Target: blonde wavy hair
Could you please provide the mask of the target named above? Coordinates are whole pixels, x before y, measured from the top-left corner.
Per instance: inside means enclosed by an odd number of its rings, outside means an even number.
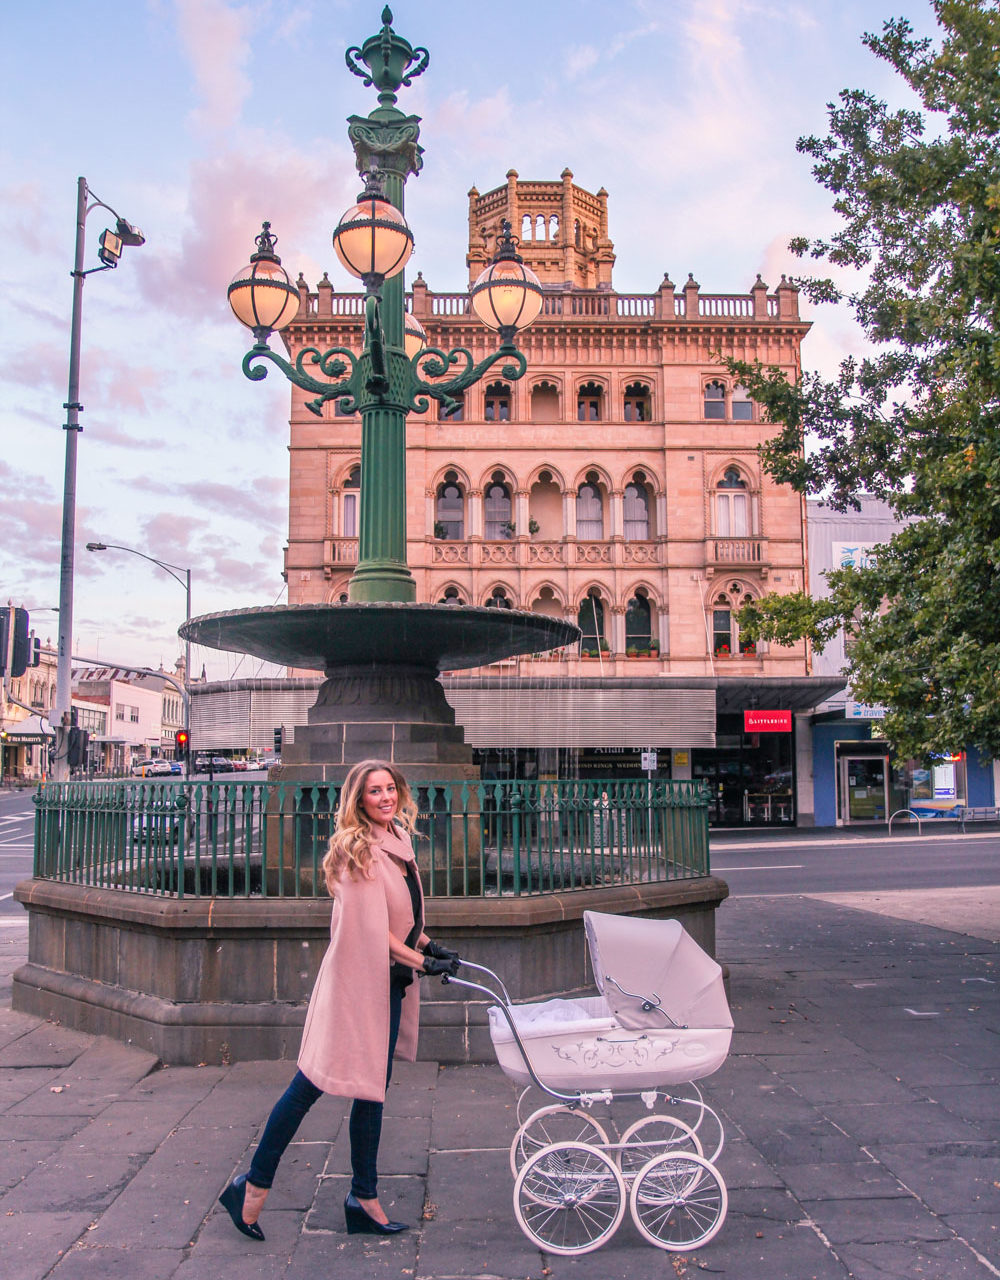
[[[368,878],[374,878],[372,847],[378,839],[374,826],[364,811],[363,799],[368,777],[376,771],[386,771],[392,777],[397,793],[397,809],[392,821],[410,834],[414,833],[418,809],[406,780],[392,763],[376,759],[369,759],[355,764],[348,773],[341,790],[335,825],[322,866],[328,890],[331,894],[346,869],[352,878],[359,872]]]

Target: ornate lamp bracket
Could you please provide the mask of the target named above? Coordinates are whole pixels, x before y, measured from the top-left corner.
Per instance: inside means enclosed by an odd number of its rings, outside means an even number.
[[[316,399],[305,402],[305,407],[318,416],[322,416],[324,403],[333,399],[340,399],[345,413],[355,412],[358,387],[357,371],[358,357],[348,348],[331,348],[324,352],[314,347],[303,348],[298,354],[294,365],[270,349],[266,342],[258,341],[243,358],[242,367],[245,376],[252,381],[261,381],[268,375],[266,365],[254,362],[267,360],[276,365],[290,382],[304,390],[316,393]],[[324,377],[335,381],[322,381],[310,375],[303,366],[307,363],[317,365]]]
[[[493,354],[476,364],[471,352],[467,348],[457,347],[446,353],[440,348],[427,347],[415,355],[410,362],[413,373],[412,392],[408,408],[423,413],[429,406],[429,399],[434,399],[442,405],[446,416],[454,412],[461,403],[454,398],[454,393],[463,391],[480,380],[500,360],[514,361],[503,365],[501,373],[505,380],[513,382],[523,377],[527,369],[526,358],[511,341],[505,341]],[[434,380],[443,378],[453,366],[464,365],[458,375],[445,381],[427,382],[421,376],[421,371]]]

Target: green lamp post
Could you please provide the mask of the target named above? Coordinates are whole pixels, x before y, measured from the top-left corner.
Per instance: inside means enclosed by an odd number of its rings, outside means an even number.
[[[412,252],[413,237],[403,214],[406,176],[420,172],[419,117],[405,115],[396,107],[396,92],[428,67],[428,50],[413,47],[392,30],[392,12],[386,7],[380,32],[346,53],[348,69],[379,90],[379,106],[366,118],[351,116],[348,131],[366,187],[333,232],[333,244],[341,263],[365,285],[365,331],[361,354],[346,348],[302,349],[293,364],[270,349],[268,337],[295,319],[300,298],[275,251],[275,239],[266,221],[249,265],[238,273],[229,286],[229,301],[238,319],[254,331],[255,342],[242,361],[246,377],[256,381],[266,377],[268,361],[278,366],[291,382],[315,396],[305,406],[320,416],[327,401],[338,400],[343,412],[358,412],[362,419],[359,560],[347,589],[351,603],[415,602],[416,588],[406,560],[405,430],[408,412],[426,410],[431,398],[440,402],[446,415],[459,407],[455,397],[500,361],[505,380],[519,380],[526,372],[526,360],[514,343],[515,335],[538,315],[543,301],[540,282],[518,255],[509,223],[504,222],[494,262],[483,271],[471,290],[471,303],[478,317],[501,337],[497,351],[478,363],[465,347],[447,351],[425,347],[420,323],[405,313],[403,270]]]

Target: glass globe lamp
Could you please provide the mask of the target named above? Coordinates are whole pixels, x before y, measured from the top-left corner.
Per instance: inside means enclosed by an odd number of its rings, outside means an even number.
[[[523,264],[523,260],[516,252],[515,239],[510,232],[510,223],[505,218],[498,241],[497,252],[493,262],[479,276],[471,290],[471,304],[478,318],[488,327],[498,331],[505,342],[511,341],[517,332],[527,327],[540,314],[543,298],[541,284],[534,272]]]
[[[262,233],[255,239],[259,251],[252,255],[249,264],[237,273],[228,287],[228,298],[231,308],[239,321],[253,330],[261,341],[269,332],[282,329],[296,316],[300,303],[299,291],[281,265],[280,259],[274,251],[276,240],[270,233],[270,222],[264,222]]]
[[[405,267],[413,248],[413,235],[403,215],[382,195],[380,176],[369,172],[366,176],[367,186],[357,203],[345,212],[333,234],[333,247],[346,270],[370,287],[396,275]]]
[[[411,313],[406,313],[404,317],[404,347],[407,358],[411,359],[426,347],[426,333],[419,321]]]

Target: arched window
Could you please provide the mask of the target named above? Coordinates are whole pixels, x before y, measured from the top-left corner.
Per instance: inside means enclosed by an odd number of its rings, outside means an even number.
[[[484,411],[485,422],[510,421],[511,395],[510,389],[505,383],[492,383],[485,388]]]
[[[641,587],[627,603],[625,617],[625,640],[627,649],[631,648],[648,650],[651,642],[651,607],[644,591]]]
[[[713,653],[717,656],[730,656],[733,651],[733,638],[732,633],[733,627],[732,612],[725,596],[720,596],[715,603],[712,614],[713,622]]]
[[[531,612],[562,619],[565,617],[562,605],[556,597],[554,590],[548,586],[543,586],[540,590],[539,594],[532,603]]]
[[[560,415],[559,394],[558,389],[554,384],[543,381],[535,385],[531,391],[531,418],[533,423],[552,423],[558,421]]]
[[[649,388],[642,383],[629,384],[625,389],[623,415],[625,421],[647,422],[651,420],[651,404]]]
[[[452,399],[458,401],[458,407],[453,413],[446,413],[444,405],[439,401],[437,403],[437,415],[439,421],[459,422],[464,420],[464,413],[465,409],[463,392],[456,392],[451,395]]]
[[[530,239],[532,234],[532,220],[530,215],[526,214],[522,215],[521,234],[521,239],[526,240]]]
[[[341,528],[343,537],[352,538],[358,536],[358,507],[360,492],[360,466],[354,466],[344,481],[342,488],[342,521]]]
[[[577,624],[581,631],[581,649],[598,649],[604,639],[604,608],[597,589],[592,587],[579,606]]]
[[[604,538],[603,507],[597,472],[588,472],[584,483],[579,487],[576,504],[577,539],[597,541]]]
[[[464,496],[458,482],[457,474],[453,471],[448,471],[438,489],[435,510],[435,536],[442,539],[461,540],[464,536]]]
[[[538,214],[535,219],[535,239],[544,240],[545,236],[546,221],[544,215]]]
[[[747,490],[747,484],[736,467],[729,467],[717,486],[716,501],[716,534],[720,537],[747,537],[751,531],[750,508],[750,496]]]
[[[598,384],[590,382],[580,385],[577,398],[577,412],[579,421],[599,421],[603,417],[601,412],[603,393],[603,388]]]
[[[626,542],[648,540],[650,536],[649,507],[649,499],[644,472],[635,472],[631,482],[625,486],[623,498],[624,520],[624,538]]]
[[[447,605],[458,605],[462,603],[457,586],[450,586],[445,589],[439,603]]]
[[[486,607],[505,609],[512,609],[512,604],[505,590],[502,586],[498,586],[493,589],[489,598],[486,603]]]
[[[743,585],[735,580],[728,587],[725,593],[719,595],[713,603],[712,617],[713,621],[713,650],[715,655],[726,657],[737,653],[743,656],[754,655],[758,652],[756,643],[741,636],[737,620],[737,614],[745,601]]]
[[[550,240],[555,240],[558,234],[559,220],[557,215],[553,214],[549,216],[548,232]]]
[[[484,495],[484,539],[490,541],[509,539],[512,535],[512,506],[510,490],[502,472],[496,471],[493,475]]]
[[[738,385],[733,388],[731,399],[731,418],[736,421],[753,421],[753,403],[745,389]]]
[[[711,381],[706,384],[704,390],[704,419],[724,419],[726,415],[726,395],[724,385],[718,381]]]

